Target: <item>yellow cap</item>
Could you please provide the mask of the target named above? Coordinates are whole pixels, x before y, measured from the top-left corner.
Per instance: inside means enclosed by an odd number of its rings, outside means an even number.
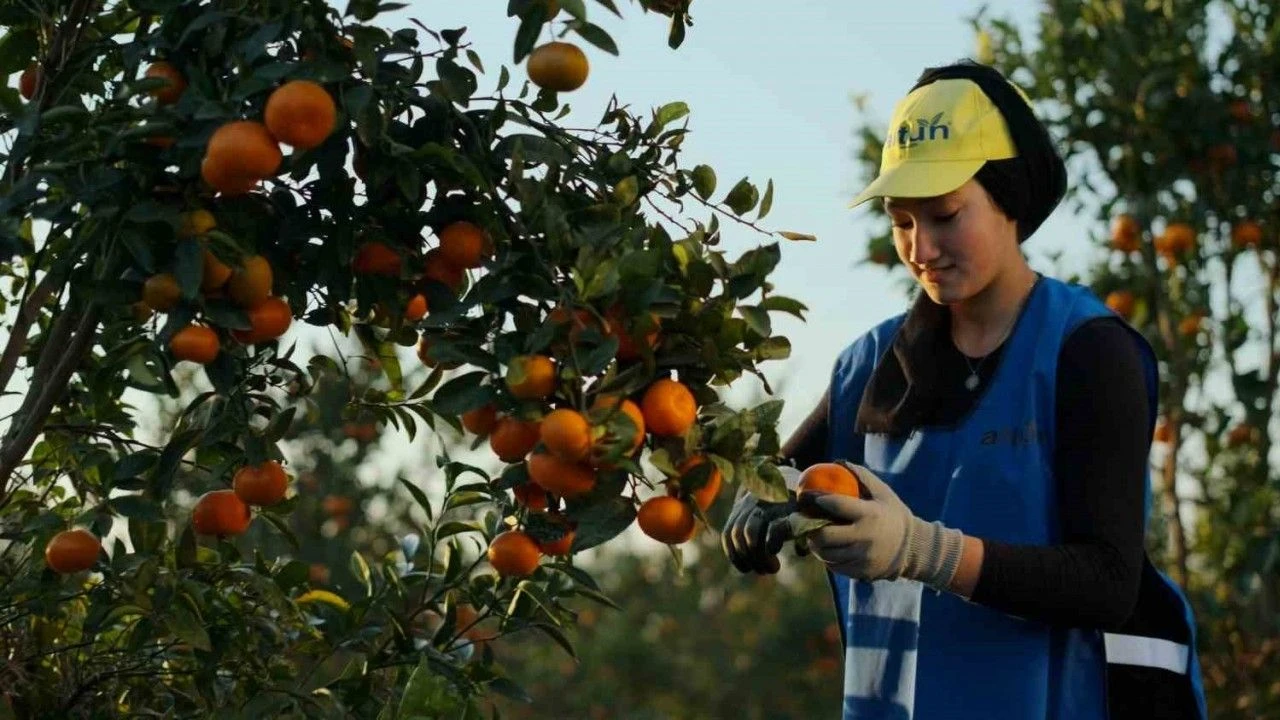
[[[933,197],[954,191],[971,178],[989,160],[1009,159],[1017,156],[1017,150],[1002,114],[975,82],[967,79],[941,79],[915,89],[897,104],[884,143],[879,175],[848,206],[854,207],[876,197]]]

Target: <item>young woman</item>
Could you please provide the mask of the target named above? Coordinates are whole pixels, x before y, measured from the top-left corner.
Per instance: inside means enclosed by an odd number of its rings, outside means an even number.
[[[1149,505],[1148,456],[1155,418],[1157,366],[1149,343],[1086,290],[1033,272],[1019,248],[1060,202],[1065,190],[1065,166],[1022,92],[989,66],[964,63],[927,70],[897,107],[887,133],[880,174],[853,202],[878,199],[891,217],[897,253],[922,290],[910,308],[859,338],[838,357],[827,394],[783,450],[798,469],[820,461],[845,461],[868,491],[862,498],[825,495],[815,502],[835,522],[808,536],[808,547],[828,568],[845,642],[844,718],[911,719],[1207,718],[1190,611],[1180,591],[1150,564],[1142,544]],[[745,492],[736,503],[722,535],[725,552],[741,572],[774,572],[796,503],[766,503]]]

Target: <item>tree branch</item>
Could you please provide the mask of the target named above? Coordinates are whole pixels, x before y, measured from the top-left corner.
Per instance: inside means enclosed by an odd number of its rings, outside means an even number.
[[[61,287],[61,283],[56,282],[52,273],[47,273],[31,291],[18,313],[10,330],[8,340],[0,359],[0,393],[6,389],[26,345],[26,336],[39,313],[41,306]]]

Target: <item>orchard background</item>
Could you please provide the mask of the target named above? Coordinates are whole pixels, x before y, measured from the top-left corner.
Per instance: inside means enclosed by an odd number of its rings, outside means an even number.
[[[3,2],[3,185],[4,435],[0,447],[0,717],[111,717],[137,713],[231,717],[820,717],[838,706],[840,655],[825,582],[815,565],[786,554],[779,575],[744,579],[726,565],[715,534],[740,486],[777,493],[776,445],[818,395],[838,348],[907,301],[879,216],[844,212],[843,197],[871,170],[888,108],[921,68],[971,54],[1015,74],[1069,144],[1076,192],[1029,247],[1037,267],[1089,283],[1153,339],[1163,358],[1162,425],[1153,453],[1152,549],[1196,599],[1213,717],[1280,717],[1275,565],[1280,555],[1271,418],[1277,378],[1276,9],[1258,2],[1011,2],[965,17],[952,2],[935,2],[939,23],[922,30],[888,11],[803,0],[785,12],[663,0],[464,3],[62,2]],[[857,96],[852,162],[840,161],[850,145],[847,90]]]

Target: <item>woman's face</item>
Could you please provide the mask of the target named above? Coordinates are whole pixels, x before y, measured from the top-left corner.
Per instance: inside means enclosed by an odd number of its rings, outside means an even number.
[[[893,237],[899,257],[931,299],[937,304],[954,304],[971,298],[983,291],[1018,254],[1016,222],[1004,214],[977,180],[971,179],[949,194],[928,198],[886,198],[884,204],[893,224]]]

